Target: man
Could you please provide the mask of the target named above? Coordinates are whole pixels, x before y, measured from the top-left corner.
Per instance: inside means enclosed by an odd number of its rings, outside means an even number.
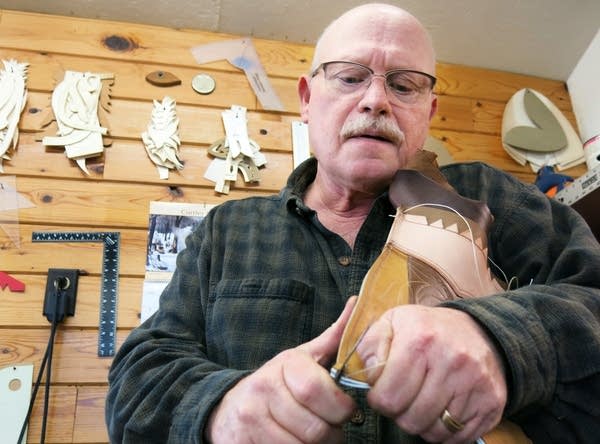
[[[507,416],[520,425],[534,442],[593,442],[600,433],[600,247],[579,215],[509,176],[480,163],[447,165],[442,171],[459,194],[487,203],[495,219],[489,235],[489,254],[508,276],[517,276],[523,287],[489,296],[447,302],[435,307],[408,305],[392,308],[371,325],[357,349],[364,362],[379,364],[370,374],[371,390],[343,390],[328,373],[364,277],[385,244],[395,210],[386,192],[396,171],[405,167],[423,146],[437,102],[434,94],[435,58],[430,39],[420,22],[405,11],[391,5],[369,4],[350,10],[327,27],[316,47],[312,72],[299,80],[302,119],[308,123],[314,158],[297,167],[280,195],[227,202],[216,208],[188,238],[186,249],[179,255],[175,275],[162,296],[159,312],[131,334],[117,354],[110,373],[106,417],[113,442],[309,443],[360,442],[469,442],[486,433]]]

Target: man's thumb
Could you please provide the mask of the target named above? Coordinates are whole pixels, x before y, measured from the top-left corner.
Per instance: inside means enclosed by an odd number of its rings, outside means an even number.
[[[349,319],[356,302],[357,296],[352,296],[346,303],[344,309],[336,321],[320,335],[312,340],[300,346],[312,356],[319,364],[324,365],[334,357],[337,352],[342,336],[345,327]]]

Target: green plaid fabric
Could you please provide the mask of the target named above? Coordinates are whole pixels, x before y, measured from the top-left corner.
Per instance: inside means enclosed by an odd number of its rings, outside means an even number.
[[[348,297],[358,293],[363,277],[385,244],[394,211],[385,194],[378,198],[357,237],[354,249],[319,223],[317,215],[303,204],[302,195],[316,174],[316,161],[312,158],[294,170],[286,186],[278,195],[225,202],[213,210],[187,239],[187,248],[178,255],[176,273],[161,297],[159,312],[132,332],[118,352],[110,371],[105,415],[112,443],[173,443],[202,442],[202,432],[212,408],[232,385],[281,351],[315,338],[337,318]],[[482,163],[450,164],[441,170],[461,195],[486,202],[495,218],[489,238],[489,255],[508,277],[518,277],[519,289],[483,298],[457,301],[444,304],[470,313],[488,331],[504,354],[509,384],[509,403],[505,413],[521,425],[536,443],[596,443],[600,430],[600,248],[582,218],[569,208],[547,198],[535,188]],[[346,426],[347,443],[402,443],[420,442],[418,438],[410,437],[368,408],[363,393],[353,393],[365,413],[365,422]]]

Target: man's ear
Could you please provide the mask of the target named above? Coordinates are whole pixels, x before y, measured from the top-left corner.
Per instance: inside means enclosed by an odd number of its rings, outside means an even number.
[[[309,80],[307,76],[305,74],[299,78],[298,85],[298,91],[300,102],[300,110],[301,118],[304,123],[308,123],[308,107],[311,93]]]
[[[437,95],[434,94],[433,97],[431,104],[430,114],[429,117],[430,121],[432,120],[437,110]]]

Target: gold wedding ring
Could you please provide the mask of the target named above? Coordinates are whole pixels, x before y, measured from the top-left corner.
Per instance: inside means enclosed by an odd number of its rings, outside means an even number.
[[[452,433],[456,433],[462,430],[465,425],[457,420],[451,415],[447,409],[444,410],[440,418],[445,427]]]

